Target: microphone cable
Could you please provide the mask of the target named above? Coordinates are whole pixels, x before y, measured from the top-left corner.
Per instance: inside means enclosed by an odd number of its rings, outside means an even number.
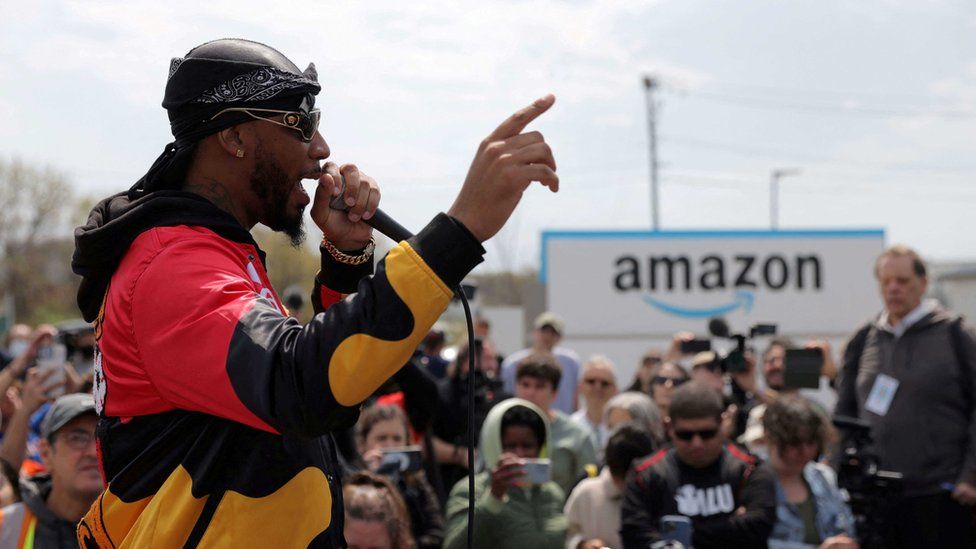
[[[476,388],[475,379],[476,363],[475,356],[477,348],[474,344],[474,337],[473,322],[468,302],[462,287],[458,286],[456,290],[457,294],[460,298],[464,310],[468,339],[468,446],[467,450],[468,466],[468,487],[469,491],[468,500],[467,547],[470,549],[474,546],[473,542],[474,532],[474,511],[475,493],[474,470],[474,451],[475,443],[474,439],[475,427],[475,392]]]
[[[469,304],[462,286],[458,285],[454,290],[461,302],[464,310],[468,341],[468,419],[467,431],[468,445],[467,450],[468,472],[468,508],[467,545],[469,549],[474,546],[474,524],[475,484],[474,480],[475,416],[475,394],[476,350],[472,317]],[[415,235],[382,211],[377,208],[371,218],[363,221],[395,242],[406,240]],[[348,211],[349,207],[344,203],[343,198],[345,187],[345,178],[341,177],[342,192],[330,201],[330,207],[335,210]],[[480,362],[480,355],[476,360]]]

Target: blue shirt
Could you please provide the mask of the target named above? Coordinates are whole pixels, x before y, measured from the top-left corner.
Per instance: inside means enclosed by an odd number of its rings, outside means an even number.
[[[552,407],[566,414],[572,414],[576,409],[576,393],[580,368],[579,356],[572,350],[556,347],[552,352],[560,365],[562,372],[556,397]],[[505,391],[511,394],[515,394],[516,378],[516,368],[520,361],[533,354],[533,350],[529,348],[513,353],[506,358],[501,367],[501,378],[503,382]]]
[[[836,535],[845,534],[855,538],[854,518],[840,491],[837,487],[833,470],[822,464],[811,462],[804,467],[803,476],[810,490],[810,496],[814,501],[816,512],[816,524],[819,536],[823,540]],[[781,484],[777,479],[776,486],[777,508],[777,520],[769,540],[770,548],[790,546],[790,543],[801,543],[805,537],[803,520],[796,506],[788,502]],[[776,541],[789,542],[781,545],[776,543]]]

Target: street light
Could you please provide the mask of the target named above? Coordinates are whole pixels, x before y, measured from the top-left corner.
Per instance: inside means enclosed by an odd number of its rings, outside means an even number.
[[[651,218],[653,230],[658,231],[660,224],[658,206],[658,169],[656,145],[656,108],[654,96],[654,91],[658,87],[658,83],[651,75],[645,75],[643,78],[647,111],[649,142],[650,182],[651,188]]]
[[[780,169],[775,169],[771,172],[770,187],[770,222],[772,230],[777,230],[779,225],[778,221],[779,215],[779,181],[781,177],[799,175],[802,171],[798,168],[782,168]]]

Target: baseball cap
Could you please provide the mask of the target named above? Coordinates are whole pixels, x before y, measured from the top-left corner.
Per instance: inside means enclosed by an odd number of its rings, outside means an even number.
[[[712,371],[717,370],[720,365],[717,354],[713,351],[705,351],[695,354],[691,361],[691,367],[693,370],[700,367],[705,367]]]
[[[554,313],[550,312],[544,312],[535,319],[534,326],[537,330],[545,327],[549,327],[556,331],[560,335],[564,333],[564,322],[562,318]]]
[[[69,422],[77,417],[87,414],[97,414],[92,394],[72,393],[58,398],[51,406],[41,425],[41,434],[43,438],[48,439],[56,432]]]

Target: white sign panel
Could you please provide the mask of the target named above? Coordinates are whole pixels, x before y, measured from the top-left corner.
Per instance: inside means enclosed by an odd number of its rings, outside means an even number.
[[[757,322],[777,323],[781,333],[830,334],[850,331],[880,310],[881,304],[873,274],[874,261],[884,248],[884,232],[880,230],[857,231],[725,231],[601,232],[543,232],[541,277],[547,288],[548,309],[565,316],[567,335],[585,337],[668,336],[681,329],[704,335],[708,318],[724,316],[738,332]]]

